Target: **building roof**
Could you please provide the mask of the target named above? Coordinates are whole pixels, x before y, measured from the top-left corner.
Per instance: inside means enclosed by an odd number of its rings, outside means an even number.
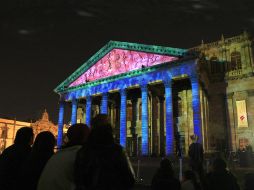
[[[115,41],[111,41],[102,48],[89,59],[79,68],[58,86],[54,91],[58,93],[68,90],[81,85],[87,83],[104,78],[111,77],[114,75],[118,75],[132,71],[142,67],[148,67],[166,62],[174,61],[178,58],[184,56],[187,52],[187,50],[183,49],[167,47],[151,45],[147,45],[134,43],[122,42]],[[134,59],[135,55],[141,64],[137,67],[133,67],[127,64],[128,69],[126,68],[122,70],[120,69],[114,69],[111,73],[109,69],[102,68],[98,75],[100,76],[95,76],[94,72],[97,71],[100,66],[107,62],[107,65],[110,60],[105,59],[121,59],[121,68],[123,68],[122,62],[126,59]],[[127,63],[137,63],[137,61],[130,61]],[[120,57],[115,57],[112,54],[118,55]],[[132,56],[131,58],[127,56]],[[142,64],[145,62],[147,64]],[[91,75],[92,71],[94,73]],[[100,63],[103,62],[103,64]]]

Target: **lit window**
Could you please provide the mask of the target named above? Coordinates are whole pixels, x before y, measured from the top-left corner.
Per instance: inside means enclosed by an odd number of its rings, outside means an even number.
[[[235,51],[231,53],[231,61],[228,66],[228,71],[237,70],[242,68],[241,65],[241,54],[239,52]]]

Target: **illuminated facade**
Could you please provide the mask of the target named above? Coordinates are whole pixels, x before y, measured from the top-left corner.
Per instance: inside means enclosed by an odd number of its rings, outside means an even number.
[[[126,148],[129,154],[134,156],[138,155],[173,155],[175,150],[176,133],[181,133],[181,141],[185,151],[187,151],[190,141],[189,137],[194,133],[200,137],[199,140],[202,144],[206,136],[207,116],[204,115],[206,108],[201,112],[201,105],[206,104],[207,99],[205,93],[206,83],[201,80],[199,72],[199,59],[193,55],[190,55],[187,50],[167,47],[155,46],[131,43],[111,41],[86,62],[75,72],[57,87],[55,90],[60,96],[60,103],[58,129],[58,146],[60,147],[62,143],[62,135],[64,119],[64,104],[71,104],[71,123],[84,122],[89,125],[92,117],[98,113],[107,113],[111,120],[116,138],[122,146]],[[181,129],[179,117],[177,113],[180,107],[176,102],[179,93],[186,93],[183,99],[187,104],[185,107],[185,126]]]
[[[58,137],[58,146],[62,145],[62,130],[65,105],[72,106],[71,123],[82,122],[90,125],[91,118],[99,113],[108,113],[114,130],[114,134],[119,143],[126,148],[130,156],[145,155],[171,155],[176,152],[177,142],[181,144],[182,150],[186,155],[190,142],[190,136],[195,133],[199,136],[199,141],[203,144],[204,150],[208,152],[229,150],[234,151],[249,144],[253,147],[254,127],[254,86],[252,41],[246,32],[240,35],[227,39],[223,37],[218,41],[206,44],[202,42],[199,46],[186,50],[166,47],[111,41],[94,55],[54,90],[60,95],[60,103]]]
[[[14,140],[17,130],[23,127],[31,127],[31,123],[30,122],[26,122],[9,119],[0,118],[0,154],[1,154],[3,150],[13,144]]]
[[[40,132],[44,131],[48,131],[52,132],[57,138],[57,125],[54,124],[50,121],[49,120],[48,114],[45,109],[43,115],[42,113],[42,118],[35,122],[26,122],[9,119],[0,118],[0,153],[6,148],[13,144],[16,134],[17,130],[18,130],[23,127],[32,127],[33,129],[34,135],[34,139]],[[66,126],[64,126],[64,133],[66,133]]]
[[[49,131],[55,136],[57,136],[57,125],[56,125],[52,122],[49,120],[49,117],[47,112],[46,109],[42,115],[41,119],[38,120],[31,125],[33,129],[34,135],[37,136],[40,132],[45,131]]]
[[[226,38],[222,35],[220,40],[207,44],[202,42],[199,46],[192,48],[193,50],[201,52],[207,61],[205,66],[208,71],[209,81],[209,86],[208,90],[209,98],[209,135],[208,144],[210,150],[222,150],[226,148],[235,151],[245,147],[249,144],[254,148],[254,77],[253,73],[254,69],[253,58],[253,40],[248,33],[245,32],[240,35],[230,38]]]

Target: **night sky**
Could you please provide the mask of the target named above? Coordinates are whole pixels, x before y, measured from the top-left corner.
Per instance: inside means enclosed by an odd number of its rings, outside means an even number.
[[[0,105],[0,117],[9,118],[16,118],[20,120],[34,121],[39,118],[42,112],[47,108],[51,120],[56,123],[58,115],[58,95],[53,92],[54,88],[71,74],[110,40],[124,41],[167,46],[171,47],[188,48],[200,44],[202,40],[209,42],[220,39],[222,34],[227,38],[241,33],[245,30],[254,35],[254,0],[152,0],[33,0],[6,0],[0,2],[0,59],[1,69],[0,82],[1,86]]]

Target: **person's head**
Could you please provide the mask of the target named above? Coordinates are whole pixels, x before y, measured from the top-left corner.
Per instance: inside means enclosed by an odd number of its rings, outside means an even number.
[[[198,136],[195,134],[191,135],[190,137],[192,141],[193,142],[197,142],[198,140]]]
[[[223,159],[219,158],[216,158],[213,163],[213,170],[216,171],[221,171],[226,170],[226,166],[227,168],[226,163]]]
[[[44,132],[40,132],[36,137],[32,148],[32,152],[35,153],[35,152],[38,153],[38,152],[42,153],[52,153],[54,152],[54,148],[56,141],[54,136],[51,132],[47,131],[42,131]]]
[[[170,160],[166,158],[163,158],[160,163],[160,168],[161,170],[166,171],[172,175],[174,174],[174,172],[172,164]]]
[[[90,129],[89,128],[86,124],[78,123],[69,127],[67,131],[67,137],[68,139],[67,146],[81,145],[85,143],[90,133]]]
[[[89,137],[89,143],[94,144],[112,144],[114,141],[112,128],[108,120],[108,116],[105,114],[99,114],[94,118],[92,119],[91,124],[92,128],[91,133]]]
[[[20,128],[17,132],[15,137],[14,144],[25,145],[32,145],[33,141],[33,129],[30,127],[24,127]]]
[[[99,114],[95,116],[91,121],[91,126],[92,128],[101,126],[106,124],[110,124],[109,119],[107,114]]]
[[[196,176],[194,172],[190,170],[186,170],[183,174],[183,181],[189,180],[194,181],[196,181]]]

